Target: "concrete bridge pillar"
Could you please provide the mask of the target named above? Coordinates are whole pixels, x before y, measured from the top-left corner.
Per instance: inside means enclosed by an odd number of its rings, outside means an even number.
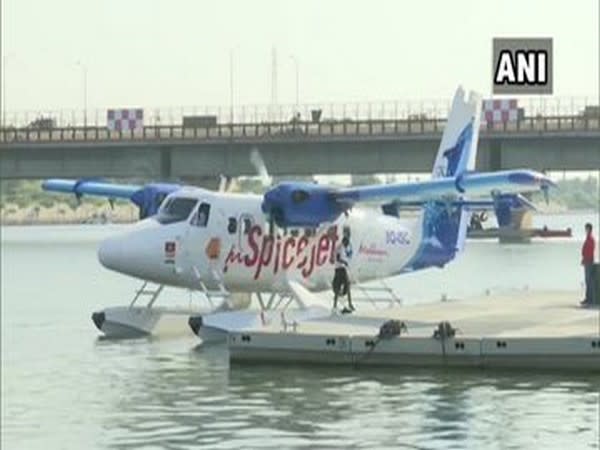
[[[173,176],[172,169],[172,149],[169,147],[165,147],[160,149],[160,175],[161,181],[171,180]]]
[[[502,141],[496,139],[491,140],[489,145],[490,150],[489,159],[489,171],[495,171],[502,170]]]

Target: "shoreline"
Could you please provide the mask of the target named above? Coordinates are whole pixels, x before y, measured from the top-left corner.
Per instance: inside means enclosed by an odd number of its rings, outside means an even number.
[[[138,211],[137,207],[131,204],[115,204],[113,209],[105,204],[101,206],[90,204],[82,204],[74,208],[65,203],[61,203],[48,207],[37,206],[25,208],[21,208],[14,204],[9,204],[3,207],[0,216],[0,226],[57,225],[96,224],[118,224],[133,223],[138,220]]]
[[[7,220],[0,220],[0,226],[5,227],[30,226],[32,227],[39,226],[53,226],[76,225],[97,225],[130,224],[135,223],[137,220],[122,219],[118,218],[116,219],[108,219],[105,221],[100,220],[96,221],[90,220],[85,220],[81,221],[75,220],[39,220],[29,221]]]

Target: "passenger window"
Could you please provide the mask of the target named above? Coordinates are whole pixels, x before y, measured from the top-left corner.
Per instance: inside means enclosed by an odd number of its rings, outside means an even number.
[[[207,203],[201,203],[196,214],[192,219],[191,224],[198,227],[206,227],[208,223],[210,212],[210,205]]]
[[[252,220],[249,218],[244,218],[243,221],[243,232],[244,234],[248,234],[250,231],[252,227]]]
[[[227,229],[230,235],[236,233],[237,229],[237,221],[235,217],[230,217],[228,220],[228,224]]]
[[[316,229],[312,228],[305,228],[304,231],[304,235],[307,237],[311,237],[316,235]]]

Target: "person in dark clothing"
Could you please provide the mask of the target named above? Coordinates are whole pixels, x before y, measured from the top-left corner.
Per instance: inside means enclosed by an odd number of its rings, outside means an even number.
[[[585,298],[581,303],[581,305],[586,306],[595,302],[595,298],[597,294],[595,291],[594,268],[594,259],[595,241],[592,234],[592,223],[585,223],[586,238],[582,247],[582,258],[581,263],[584,267],[585,283],[586,287],[585,292]]]
[[[352,247],[348,236],[347,235],[343,237],[341,245],[337,250],[336,254],[334,279],[332,285],[334,293],[334,303],[333,308],[336,310],[337,306],[338,297],[347,295],[348,299],[348,310],[345,309],[341,312],[349,312],[354,311],[354,307],[352,303],[350,288],[350,282],[348,274],[348,267],[350,259],[352,256]]]

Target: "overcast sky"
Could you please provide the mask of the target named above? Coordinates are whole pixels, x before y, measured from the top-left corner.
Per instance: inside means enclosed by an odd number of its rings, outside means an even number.
[[[598,0],[550,2],[546,0],[460,1],[384,1],[314,0],[294,1],[270,0],[235,1],[231,0],[3,0],[2,31],[8,111],[71,108],[83,108],[83,71],[77,60],[88,66],[88,107],[133,106],[228,105],[230,48],[234,59],[234,96],[236,104],[268,104],[271,99],[272,47],[278,50],[278,98],[280,103],[295,102],[295,68],[291,54],[299,61],[300,103],[435,98],[450,98],[457,84],[490,95],[492,37],[554,37],[554,94],[562,97],[581,96],[598,97]]]

